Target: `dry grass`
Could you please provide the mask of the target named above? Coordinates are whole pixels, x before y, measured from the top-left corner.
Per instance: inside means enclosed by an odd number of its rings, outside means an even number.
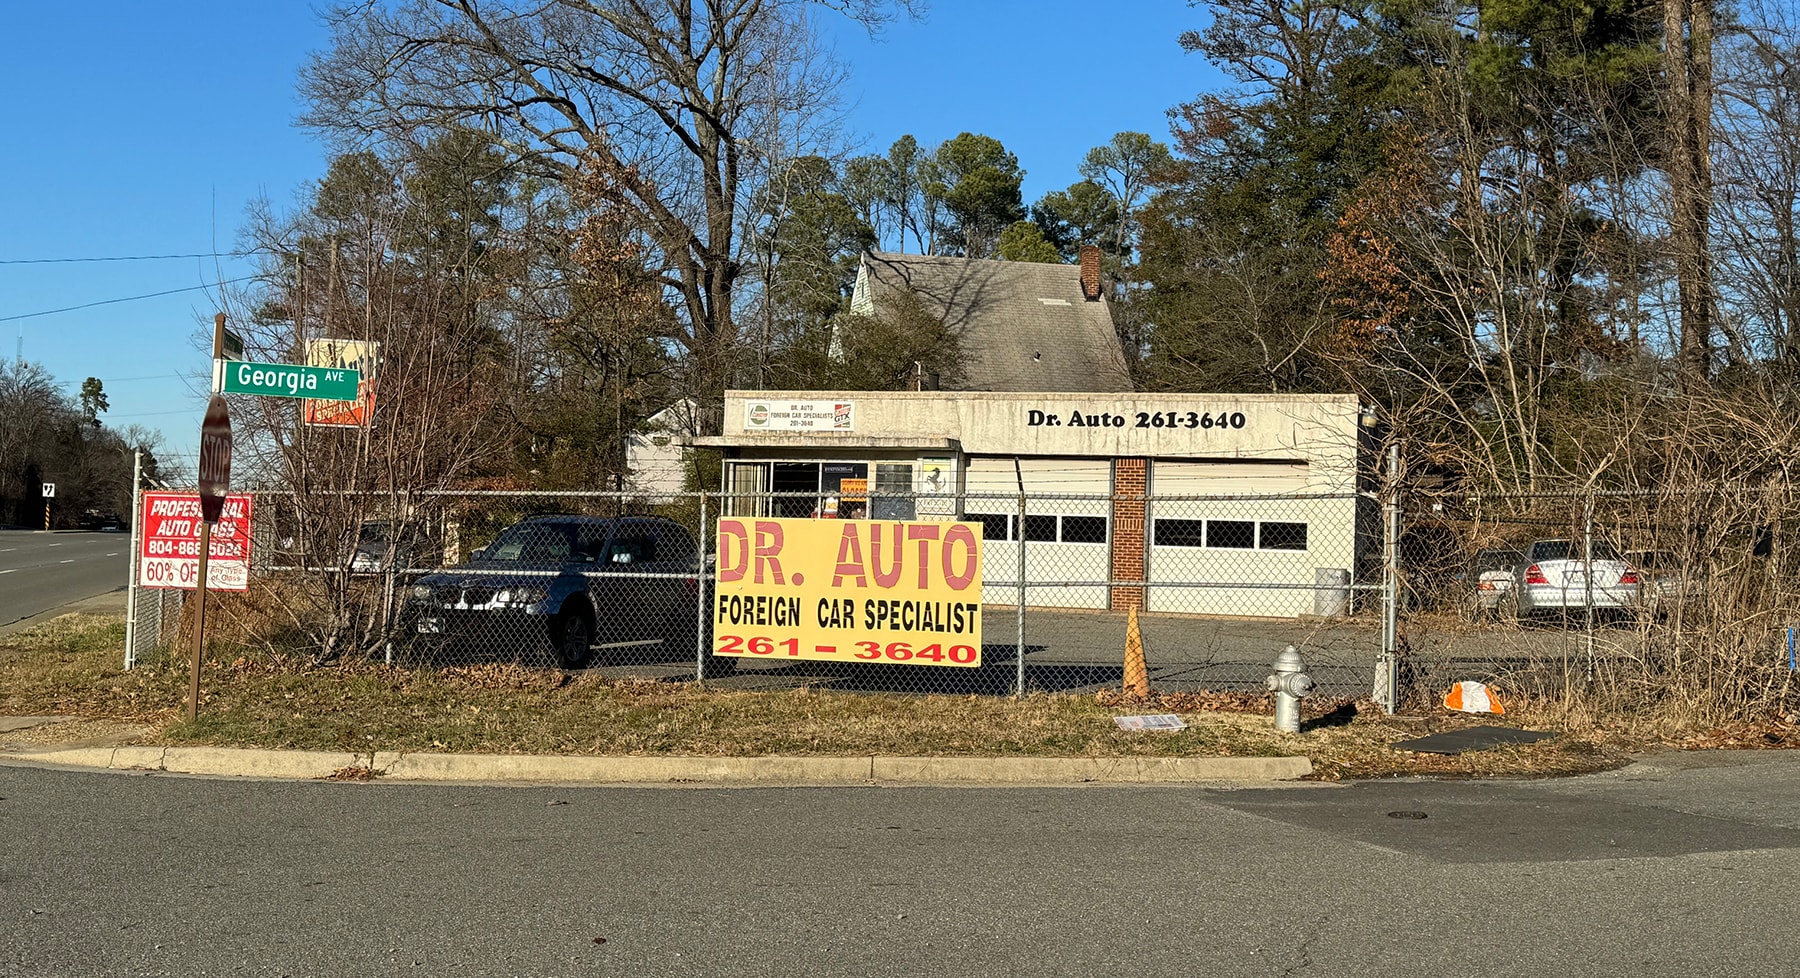
[[[1123,756],[1312,756],[1320,779],[1422,774],[1470,777],[1554,775],[1597,770],[1621,764],[1637,743],[1613,730],[1562,726],[1565,735],[1549,742],[1445,758],[1393,750],[1393,741],[1483,720],[1455,715],[1412,720],[1384,717],[1364,704],[1310,700],[1307,731],[1297,737],[1272,730],[1266,697],[1248,694],[1174,694],[1130,702],[1115,695],[1032,695],[1022,698],[873,695],[803,689],[773,693],[729,691],[681,682],[625,681],[506,665],[415,671],[365,663],[308,668],[290,658],[214,653],[204,672],[201,717],[192,725],[179,718],[188,673],[182,656],[121,669],[122,627],[115,618],[66,616],[0,643],[0,714],[59,714],[142,724],[152,742],[276,748],[620,755],[861,755],[1114,757]],[[1116,714],[1180,713],[1191,726],[1175,733],[1119,731],[1111,720]],[[1528,710],[1509,720],[1530,726],[1549,715]]]

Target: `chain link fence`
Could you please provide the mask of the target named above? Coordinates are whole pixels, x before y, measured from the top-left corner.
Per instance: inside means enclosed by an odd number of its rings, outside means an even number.
[[[1800,623],[1800,556],[1789,541],[1800,501],[1787,486],[1648,492],[1595,491],[1471,497],[1412,490],[1390,495],[1119,495],[840,493],[446,493],[428,497],[259,495],[250,590],[209,601],[209,635],[250,652],[307,665],[376,661],[414,669],[502,663],[665,681],[706,680],[749,691],[814,686],[873,692],[1013,695],[1035,691],[1085,693],[1122,683],[1133,609],[1152,687],[1163,691],[1260,689],[1272,659],[1290,643],[1299,649],[1325,695],[1383,697],[1391,674],[1397,709],[1430,706],[1457,680],[1480,680],[1504,693],[1629,709],[1676,707],[1713,715],[1792,705]],[[962,521],[981,528],[980,649],[947,643],[860,658],[819,659],[782,654],[777,643],[740,641],[735,655],[718,655],[720,577],[713,557],[721,520]],[[136,589],[129,638],[133,660],[191,639],[189,591]]]
[[[1800,616],[1796,555],[1787,538],[1794,528],[1795,498],[1787,486],[1643,492],[1618,491],[1455,497],[1416,494],[1403,499],[1404,529],[1400,537],[1400,647],[1404,682],[1415,699],[1439,698],[1452,681],[1473,679],[1520,694],[1557,699],[1587,698],[1602,705],[1738,712],[1788,704],[1795,674],[1793,638]]]
[[[744,690],[818,685],[875,692],[1010,695],[1034,691],[1087,692],[1122,683],[1132,610],[1153,687],[1163,690],[1260,689],[1274,657],[1288,644],[1299,647],[1326,693],[1366,695],[1380,642],[1382,576],[1371,502],[1358,496],[932,495],[870,490],[854,496],[812,493],[686,494],[483,492],[422,497],[258,495],[250,590],[209,599],[209,635],[267,655],[315,664],[374,660],[414,668],[508,663],[658,680],[706,679]],[[720,518],[964,522],[980,526],[981,578],[979,650],[948,640],[862,660],[846,655],[826,659],[781,655],[773,643],[740,643],[736,655],[717,654],[715,535]],[[141,590],[134,635],[175,635],[167,596],[183,592]],[[856,593],[847,587],[813,592],[827,597]]]

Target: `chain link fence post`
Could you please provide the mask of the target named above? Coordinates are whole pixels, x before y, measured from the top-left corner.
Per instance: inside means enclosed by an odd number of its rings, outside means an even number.
[[[707,541],[708,511],[708,495],[704,490],[699,492],[698,523],[696,529],[699,545],[698,564],[696,582],[697,592],[695,626],[695,682],[704,682],[706,678],[706,658],[709,641],[707,625],[711,614],[709,603],[712,593],[708,556],[711,551]]]
[[[1398,551],[1400,528],[1398,449],[1397,445],[1388,447],[1388,478],[1383,504],[1383,580],[1384,600],[1382,638],[1377,694],[1386,713],[1392,715],[1397,711],[1400,693],[1400,667],[1398,649],[1398,606],[1400,598]]]
[[[139,535],[141,531],[141,451],[134,451],[131,512],[128,517],[131,521],[130,550],[128,561],[127,603],[125,633],[124,670],[131,670],[136,662],[137,613],[139,590],[138,585]]]
[[[1584,501],[1583,532],[1583,581],[1584,603],[1584,685],[1592,685],[1596,668],[1594,627],[1595,617],[1593,586],[1593,528],[1595,504],[1595,491],[1590,487],[1586,493]]]
[[[1017,539],[1017,560],[1016,655],[1016,668],[1014,695],[1022,697],[1025,691],[1025,665],[1026,643],[1025,637],[1027,588],[1026,535],[1024,530],[1026,513],[1026,495],[1021,491],[1018,497],[1017,511],[1018,515],[1014,533]]]

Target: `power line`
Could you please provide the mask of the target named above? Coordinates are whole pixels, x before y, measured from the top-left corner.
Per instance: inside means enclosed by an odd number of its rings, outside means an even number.
[[[120,378],[100,378],[102,383],[108,384],[152,380],[183,379],[181,375],[173,370],[159,374]]]
[[[210,284],[174,289],[153,293],[102,300],[66,307],[23,314],[0,317],[0,322],[8,322],[51,315],[100,306],[141,300],[188,292],[210,289],[223,285],[248,281],[259,277],[255,275],[247,275]]]
[[[119,262],[182,259],[236,257],[245,257],[263,252],[263,248],[248,251],[216,252],[180,254],[110,256],[19,259],[0,259],[0,265],[20,265]]]
[[[152,380],[185,379],[179,372],[173,370],[161,374],[119,378],[96,378],[103,384],[114,384]],[[69,388],[74,386],[79,382],[72,380],[59,382],[58,387]]]
[[[205,409],[204,405],[198,405],[192,408],[179,410],[112,415],[110,411],[106,413],[106,419],[111,420],[125,418],[134,418],[164,416],[179,414],[199,414],[204,413]]]

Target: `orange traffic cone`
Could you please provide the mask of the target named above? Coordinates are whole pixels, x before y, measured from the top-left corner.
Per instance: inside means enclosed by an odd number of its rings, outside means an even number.
[[[1471,713],[1491,713],[1499,715],[1506,713],[1499,698],[1482,683],[1473,681],[1461,681],[1452,686],[1444,700],[1445,707],[1450,710]]]
[[[1128,614],[1124,672],[1124,692],[1130,696],[1147,697],[1150,693],[1147,668],[1138,620],[1137,608],[1134,604],[1129,610]]]

